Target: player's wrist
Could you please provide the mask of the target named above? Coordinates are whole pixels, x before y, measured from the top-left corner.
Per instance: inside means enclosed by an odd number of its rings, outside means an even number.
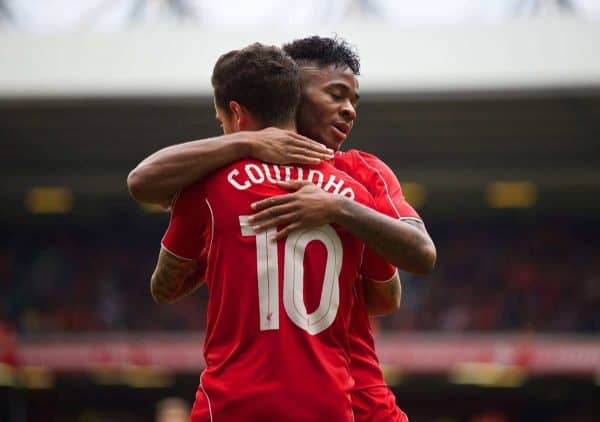
[[[252,158],[256,158],[257,145],[255,133],[256,132],[244,131],[234,133],[235,139],[232,145],[239,154],[241,158],[248,157]]]
[[[350,215],[350,213],[348,205],[349,199],[341,195],[330,194],[331,196],[331,202],[329,208],[329,220],[332,222],[343,226],[348,219]]]

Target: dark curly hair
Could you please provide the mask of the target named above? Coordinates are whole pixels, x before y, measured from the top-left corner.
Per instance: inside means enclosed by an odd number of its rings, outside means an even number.
[[[277,126],[294,121],[297,106],[300,96],[300,79],[298,65],[281,48],[255,43],[245,48],[231,51],[220,56],[214,67],[211,80],[214,91],[215,104],[229,114],[229,101],[235,101],[247,108],[264,126]]]
[[[355,75],[360,75],[360,59],[355,48],[348,43],[343,39],[337,37],[333,38],[314,36],[298,39],[283,45],[283,50],[301,65],[305,62],[315,63],[320,66],[325,66],[332,65],[350,68]]]

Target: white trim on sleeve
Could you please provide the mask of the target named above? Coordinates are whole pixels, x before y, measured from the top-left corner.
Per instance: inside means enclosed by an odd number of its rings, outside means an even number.
[[[371,281],[376,283],[381,284],[387,283],[395,279],[398,275],[398,270],[396,270],[392,276],[389,279],[385,280],[378,280],[367,277],[366,278]]]
[[[188,261],[196,261],[194,260],[196,259],[192,258],[183,257],[173,252],[168,248],[165,246],[163,241],[161,241],[161,247],[170,254],[176,257],[177,258]]]
[[[423,223],[423,220],[419,218],[413,217],[402,217],[398,219],[401,221],[413,221],[421,223]]]

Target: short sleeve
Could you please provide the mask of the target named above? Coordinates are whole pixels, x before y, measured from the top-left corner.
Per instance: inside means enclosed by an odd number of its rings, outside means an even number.
[[[339,160],[340,164],[344,164],[343,170],[360,183],[370,192],[376,203],[376,209],[380,212],[392,217],[400,219],[409,219],[421,221],[421,217],[406,200],[403,194],[400,183],[392,170],[381,160],[375,156],[362,151],[352,150],[344,154]],[[336,158],[336,167],[339,161]]]
[[[397,272],[396,267],[387,262],[376,253],[369,248],[365,247],[361,269],[361,274],[366,278],[375,281],[384,282],[390,280]]]
[[[171,219],[168,227],[162,240],[162,246],[168,251],[174,255],[184,259],[195,260],[204,266],[205,262],[204,251],[206,243],[206,234],[210,220],[210,216],[204,192],[201,184],[196,184],[181,191],[174,200],[171,209]]]

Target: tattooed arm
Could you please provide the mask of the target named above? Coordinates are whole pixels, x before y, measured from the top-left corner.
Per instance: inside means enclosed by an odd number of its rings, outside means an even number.
[[[338,224],[354,235],[388,262],[405,271],[421,275],[429,273],[434,267],[436,256],[435,246],[422,223],[405,221],[390,217],[348,198],[326,192],[308,182],[278,182],[283,188],[296,190],[296,192],[264,199],[251,205],[256,214],[248,218],[256,231],[263,231],[273,227],[286,226],[274,236],[278,239],[284,238],[293,230],[306,227],[311,228],[334,222]]]
[[[151,279],[151,283],[150,290],[155,302],[160,304],[169,303],[173,303],[190,294],[205,282],[200,279],[199,266],[195,260],[190,260],[178,257],[161,247],[156,267]]]
[[[400,308],[401,300],[401,281],[397,272],[394,277],[389,280],[384,282],[364,279],[364,290],[365,302],[368,314],[371,316],[385,315],[396,311]]]

